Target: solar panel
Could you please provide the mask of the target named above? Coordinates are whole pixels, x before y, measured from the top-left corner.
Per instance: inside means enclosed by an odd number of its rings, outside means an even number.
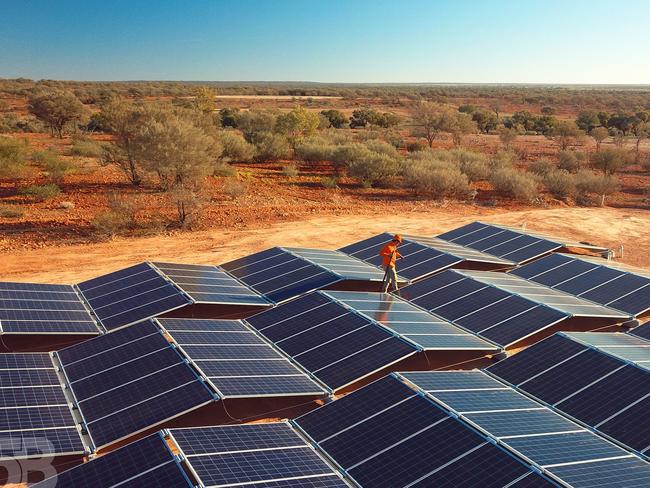
[[[512,274],[522,277],[533,282],[541,283],[550,287],[635,316],[650,310],[650,277],[645,271],[617,264],[603,259],[580,257],[563,254],[559,254],[546,257],[535,262],[512,271]]]
[[[280,303],[308,292],[342,281],[342,277],[323,267],[306,260],[286,250],[276,247],[223,264],[221,267],[233,276],[263,296],[275,303]]]
[[[634,329],[629,333],[634,335],[650,341],[650,323],[646,323],[646,324],[639,326]]]
[[[580,463],[583,482],[599,483],[603,463],[611,463],[612,468],[616,470],[632,461],[646,465],[628,480],[634,483],[646,479],[650,470],[650,464],[641,462],[638,457],[532,400],[511,388],[494,389],[494,384],[500,384],[480,371],[463,372],[447,371],[443,372],[422,372],[408,380],[417,384],[417,379],[423,380],[429,389],[433,384],[435,390],[427,389],[428,395],[451,414],[456,416],[507,447],[528,461],[539,470],[550,471],[559,482],[571,487],[574,479],[570,467]]]
[[[497,351],[498,347],[450,323],[420,309],[402,299],[390,294],[359,292],[328,291],[323,293],[364,316],[384,326],[403,338],[426,350],[470,350]]]
[[[409,486],[474,486],[456,482],[466,475],[473,480],[486,480],[481,486],[505,486],[532,472],[529,468],[470,428],[453,418],[432,402],[394,377],[389,376],[347,395],[341,399],[325,405],[296,419],[294,423],[304,432],[360,486],[388,486],[396,488]]]
[[[446,321],[458,326],[502,347],[508,347],[569,317],[569,312],[547,305],[540,300],[536,301],[506,289],[497,284],[488,284],[485,280],[484,276],[497,274],[486,272],[470,272],[454,270],[448,270],[408,286],[400,290],[400,296]]]
[[[427,244],[418,242],[413,238],[403,236],[403,241],[399,248],[399,252],[405,258],[399,262],[398,272],[400,277],[410,280],[417,280],[434,273],[450,267],[463,261],[462,258],[437,249]],[[393,234],[385,233],[344,247],[339,251],[379,268],[383,259],[379,254],[384,245],[391,241]]]
[[[322,267],[348,280],[375,281],[383,281],[384,275],[384,271],[372,266],[361,260],[357,259],[339,251],[301,248],[282,248],[291,253],[312,263]]]
[[[126,486],[154,486],[174,488],[189,487],[193,486],[184,473],[160,434],[156,433],[66,471],[59,473],[53,477],[31,486],[35,488],[49,488],[55,486],[99,486],[103,487]]]
[[[223,270],[216,266],[202,265],[194,265],[154,262],[153,265],[163,274],[180,288],[197,303],[236,305],[269,306],[270,302]]]
[[[142,321],[184,306],[193,302],[181,290],[165,278],[148,263],[142,263],[80,283],[78,287],[83,296],[103,326],[109,331]]]
[[[92,317],[72,286],[41,284],[0,282],[0,334],[79,334],[96,335],[100,333]]]
[[[601,252],[607,250],[604,248],[570,240],[559,238],[536,232],[532,232],[494,224],[488,224],[477,221],[437,236],[440,239],[520,264],[527,262],[554,251],[564,248],[577,248]]]
[[[202,486],[310,486],[335,487],[339,488],[348,486],[322,458],[286,423],[264,423],[243,425],[178,429],[170,429],[170,437],[186,460],[192,471]]]
[[[246,322],[288,355],[297,363],[332,390],[340,389],[415,353],[417,348],[397,337],[369,318],[351,311],[331,296],[323,292],[316,292],[247,318]]]
[[[158,323],[164,327],[175,341],[222,397],[296,396],[301,395],[324,395],[326,391],[312,380],[270,345],[261,339],[240,320],[172,319],[157,319]],[[256,356],[238,357],[237,351],[252,346],[263,352]],[[221,347],[217,355],[209,356],[214,347]],[[203,353],[194,357],[191,352],[202,349]],[[224,360],[224,355],[233,356]]]
[[[650,372],[643,363],[637,364],[625,358],[626,354],[617,352],[629,348],[630,335],[603,333],[559,333],[519,353],[489,367],[487,371],[596,430],[640,453],[650,448],[650,427],[641,412],[650,405]]]
[[[213,396],[179,354],[173,349],[154,324],[147,322],[133,327],[120,330],[62,350],[58,355],[78,407],[94,444],[97,449],[208,403],[213,400]]]
[[[86,449],[77,428],[77,424],[68,406],[69,402],[65,395],[49,354],[45,353],[8,353],[0,355],[0,459],[10,458],[17,459],[37,456],[83,454]]]

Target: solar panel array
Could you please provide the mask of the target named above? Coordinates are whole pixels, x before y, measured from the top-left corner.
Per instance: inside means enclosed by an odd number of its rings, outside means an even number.
[[[50,356],[46,353],[6,353],[0,355],[0,459],[13,459],[52,454],[82,454],[86,450],[61,385]]]
[[[33,484],[31,488],[51,488],[55,486],[96,487],[108,488],[113,487],[143,487],[188,488],[192,485],[159,432],[143,439],[127,445],[88,462],[58,474],[39,483]]]
[[[208,403],[215,398],[195,373],[172,347],[153,323],[146,322],[63,349],[57,353],[69,384],[94,445],[97,449]]]
[[[650,341],[650,322],[649,322],[645,324],[637,327],[630,331],[630,334],[640,337],[649,341]]]
[[[200,484],[207,487],[244,486],[255,488],[285,487],[344,488],[349,486],[293,429],[288,423],[274,423],[175,429],[170,429],[170,438],[176,445]]]
[[[186,305],[193,302],[174,285],[166,279],[148,263],[142,263],[80,283],[78,287],[87,302],[103,326],[109,331],[145,320]]]
[[[404,341],[370,319],[351,310],[323,292],[314,292],[248,318],[245,321],[312,375],[333,390],[338,390],[415,353],[416,347]]]
[[[208,380],[222,398],[245,397],[315,395],[325,395],[325,390],[313,381],[273,347],[258,336],[240,320],[178,319],[157,319],[185,354]]]
[[[400,375],[424,390],[436,402],[451,413],[491,437],[564,485],[572,487],[614,486],[648,486],[650,482],[650,464],[629,452],[545,407],[480,371],[448,371],[404,373]]]
[[[340,466],[354,482],[363,487],[438,487],[481,486],[487,488],[510,486],[554,486],[510,454],[451,416],[428,399],[391,375],[344,397],[297,418],[294,422],[323,451]]]
[[[221,267],[245,284],[273,302],[280,303],[305,293],[342,281],[344,279],[332,271],[304,259],[284,249],[276,247],[223,264]]]
[[[96,335],[100,333],[95,322],[72,286],[66,285],[43,284],[0,282],[0,334],[23,334],[27,333],[42,334],[87,334]]]
[[[523,231],[498,225],[482,223],[477,221],[437,236],[440,239],[448,241],[461,246],[467,247],[520,264],[524,263],[554,251],[568,247],[602,250],[603,249],[573,241],[568,241],[537,233]]]
[[[384,272],[360,260],[339,251],[299,248],[282,248],[293,254],[310,262],[329,270],[347,280],[376,281],[382,281],[384,276]]]
[[[474,333],[502,347],[508,347],[569,317],[568,313],[548,306],[495,286],[489,285],[457,270],[448,270],[401,289],[400,295],[422,308],[450,322]]]
[[[399,276],[408,280],[416,280],[450,267],[463,261],[462,257],[456,256],[421,243],[407,237],[403,237],[403,241],[399,248],[399,253],[405,257],[399,261]],[[392,240],[393,234],[384,233],[341,248],[340,251],[353,257],[378,267],[382,266],[383,258],[379,254],[383,246]]]
[[[602,337],[595,333],[558,333],[524,350],[489,367],[486,371],[586,425],[647,457],[650,449],[650,424],[646,419],[650,406],[650,371],[639,364],[622,359],[620,351],[627,347],[638,347],[629,344],[636,339],[626,334],[615,334],[616,340],[609,333]],[[609,353],[613,348],[620,352],[615,356]],[[592,346],[591,343],[604,343],[608,346]]]
[[[629,267],[621,267],[603,259],[592,259],[563,254],[554,254],[512,271],[513,274],[550,287],[636,316],[646,312],[650,309],[650,277],[640,273],[631,272]]]
[[[221,269],[215,266],[166,263],[154,262],[153,265],[170,280],[186,293],[196,303],[235,305],[269,306],[270,302]]]
[[[425,350],[466,350],[497,351],[498,347],[452,324],[416,307],[407,301],[390,294],[361,292],[328,291],[323,293],[356,312],[373,320],[421,348]]]

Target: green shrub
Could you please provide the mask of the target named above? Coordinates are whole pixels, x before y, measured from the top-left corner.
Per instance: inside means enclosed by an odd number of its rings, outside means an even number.
[[[585,153],[565,150],[558,153],[558,168],[572,173],[577,173],[586,160],[586,156]]]
[[[543,177],[556,170],[555,164],[546,158],[542,158],[530,164],[528,168],[530,172]]]
[[[223,193],[229,197],[234,200],[246,194],[248,190],[248,185],[246,182],[239,180],[235,178],[230,178],[225,181],[222,189]]]
[[[65,176],[74,172],[76,168],[70,161],[60,158],[57,154],[50,151],[39,151],[33,153],[32,156],[33,161],[43,168],[47,175],[48,181],[55,184],[60,184]]]
[[[489,164],[491,169],[495,170],[501,168],[511,168],[516,160],[517,158],[515,153],[511,151],[500,151],[493,155],[490,159]]]
[[[103,151],[102,145],[90,139],[77,138],[73,140],[73,144],[69,149],[68,154],[73,156],[86,157],[92,157],[97,158],[101,156]]]
[[[295,150],[295,155],[297,159],[307,162],[314,162],[331,161],[333,158],[333,154],[336,146],[325,143],[322,141],[311,141],[307,140],[297,146]]]
[[[379,140],[367,140],[364,144],[370,151],[375,153],[382,154],[388,156],[392,158],[399,158],[400,155],[396,147],[389,143]]]
[[[545,174],[543,180],[544,184],[548,190],[554,197],[562,199],[576,196],[576,176],[565,170],[554,170]]]
[[[365,187],[381,185],[388,185],[388,180],[398,174],[399,170],[399,164],[397,160],[385,154],[374,153],[370,152],[370,154],[367,158],[351,161],[349,167],[349,175],[358,179]]]
[[[330,189],[337,189],[338,187],[338,178],[326,176],[321,178],[320,183],[323,188]]]
[[[332,159],[338,169],[347,168],[354,162],[362,161],[371,156],[371,152],[365,145],[358,143],[352,143],[350,144],[342,145],[335,148],[332,154]]]
[[[10,219],[18,219],[24,217],[24,210],[19,207],[0,206],[0,217]]]
[[[607,148],[593,154],[591,158],[591,166],[607,175],[611,175],[631,162],[629,153],[623,149],[617,148]]]
[[[256,154],[254,159],[258,162],[264,162],[275,161],[289,157],[290,151],[290,147],[289,142],[284,135],[268,132],[263,132],[256,135],[255,140]]]
[[[428,164],[422,161],[407,165],[403,170],[404,180],[407,187],[414,189],[418,192],[429,194],[436,198],[441,198],[446,196],[453,197],[462,197],[467,196],[470,192],[469,181],[466,175],[461,172],[458,168],[452,167],[445,167],[445,164]]]
[[[22,188],[19,190],[19,194],[27,196],[31,198],[36,201],[44,201],[58,196],[61,192],[60,188],[55,184],[48,184],[46,185],[33,185]]]
[[[282,171],[285,176],[290,177],[295,177],[299,175],[299,171],[297,165],[292,163],[288,163],[283,166]]]
[[[234,167],[227,163],[220,161],[216,161],[214,169],[213,176],[222,177],[232,177],[237,175],[237,171]]]
[[[250,162],[255,155],[256,150],[254,145],[249,143],[239,132],[230,130],[219,131],[219,139],[223,147],[221,158],[229,162]]]
[[[409,153],[414,152],[426,151],[428,149],[428,145],[420,141],[417,141],[413,142],[409,142],[406,146],[406,148]]]
[[[0,178],[10,178],[15,179],[21,177],[25,170],[25,162],[27,142],[26,140],[19,140],[7,137],[0,137]]]
[[[578,194],[580,195],[583,201],[588,201],[590,196],[600,196],[600,205],[603,206],[605,202],[605,197],[614,193],[620,190],[620,184],[616,178],[610,175],[599,175],[587,170],[581,170],[576,177],[576,185]]]
[[[520,201],[526,202],[530,202],[538,196],[538,183],[536,179],[532,174],[520,171],[513,168],[504,167],[494,171],[490,176],[490,181],[496,190],[506,194]]]

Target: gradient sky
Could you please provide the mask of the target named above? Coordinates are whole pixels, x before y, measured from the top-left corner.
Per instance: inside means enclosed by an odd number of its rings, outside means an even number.
[[[94,80],[232,80],[359,82],[591,83],[650,84],[650,0],[637,0],[347,0],[149,0],[0,0],[0,77]]]

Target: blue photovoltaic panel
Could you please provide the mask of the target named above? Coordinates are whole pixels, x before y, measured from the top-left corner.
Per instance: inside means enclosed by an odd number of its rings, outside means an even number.
[[[159,323],[163,326],[206,378],[223,397],[292,396],[307,395],[325,395],[325,390],[318,385],[270,345],[259,337],[240,320],[172,319],[157,319]],[[249,347],[254,347],[246,357],[241,356],[238,352]],[[191,353],[201,349],[205,353],[195,356]],[[212,355],[210,354],[216,347],[220,348]],[[253,356],[255,351],[261,351],[259,355]],[[168,320],[173,330],[167,328]],[[230,356],[225,360],[224,355]]]
[[[214,397],[192,370],[164,338],[158,329],[151,323],[144,323],[61,350],[59,356],[79,408],[96,448],[109,444],[212,401]],[[116,337],[124,341],[116,344]],[[139,329],[136,334],[130,329]]]
[[[361,314],[381,324],[407,340],[427,350],[475,350],[496,351],[498,347],[450,323],[420,309],[408,302],[390,294],[361,292],[328,291],[324,293]],[[344,315],[343,320],[349,320]]]
[[[0,284],[0,333],[5,334],[85,334],[96,335],[100,332],[95,322],[72,286],[24,283],[14,283],[6,282]]]
[[[569,317],[567,313],[520,296],[514,292],[500,288],[497,284],[491,285],[477,279],[482,275],[476,271],[470,275],[454,270],[448,270],[404,288],[400,292],[400,296],[429,311],[442,319],[471,331],[479,336],[503,347],[508,347]],[[491,276],[496,273],[486,273]]]
[[[102,487],[125,486],[154,486],[174,488],[188,487],[192,486],[173,456],[160,434],[156,433],[141,440],[132,443],[73,468],[59,473],[53,478],[47,479],[32,486],[36,488],[50,488],[54,486],[91,486]]]
[[[647,323],[638,327],[637,327],[630,332],[630,334],[632,334],[647,340],[650,341],[650,323]]]
[[[343,487],[348,486],[339,478],[339,484],[333,482],[336,475],[332,468],[311,448],[299,437],[288,423],[269,423],[264,424],[174,429],[170,431],[172,439],[186,457],[187,462],[203,486],[227,486],[244,484],[254,486],[274,486],[273,482],[292,480],[291,486],[324,486]],[[325,483],[312,485],[310,481],[322,478]]]
[[[372,281],[383,281],[384,276],[384,272],[365,262],[338,251],[302,248],[283,248],[284,250],[324,268],[338,275],[347,280]]]
[[[221,265],[222,268],[260,294],[275,303],[279,303],[303,294],[332,284],[342,280],[343,278],[324,268],[297,256],[281,248],[273,248]]]
[[[396,488],[408,486],[464,486],[460,480],[467,476],[473,480],[484,480],[483,486],[505,486],[530,472],[530,469],[459,421],[452,418],[430,400],[423,397],[393,376],[389,376],[302,416],[293,421],[360,486],[378,486]],[[475,455],[480,450],[480,457]]]
[[[178,264],[154,262],[153,265],[157,268],[186,293],[197,303],[204,303],[234,305],[269,306],[270,302],[223,270],[215,266]]]
[[[548,468],[550,473],[566,481],[571,486],[575,488],[596,488],[600,487],[641,488],[650,486],[650,464],[637,458],[632,457],[627,459],[604,460],[592,463],[572,464]]]
[[[416,347],[396,337],[373,320],[365,316],[351,311],[341,303],[325,292],[315,292],[246,319],[248,323],[305,369],[333,390],[339,389],[406,357],[416,352]]]
[[[500,226],[478,222],[472,223],[437,236],[438,238],[521,264],[564,247],[585,247],[580,242],[569,242],[535,233],[530,233]]]
[[[70,409],[49,354],[45,353],[8,353],[0,355],[0,458],[22,458],[47,455],[80,454],[84,452],[85,448]]]
[[[603,259],[580,257],[562,254],[549,256],[512,271],[516,275],[574,295],[636,316],[641,314],[650,309],[650,276],[642,270],[624,266]]]
[[[143,263],[81,283],[77,286],[105,329],[112,330],[144,320],[192,303],[190,299],[177,287],[167,280],[148,263]]]

